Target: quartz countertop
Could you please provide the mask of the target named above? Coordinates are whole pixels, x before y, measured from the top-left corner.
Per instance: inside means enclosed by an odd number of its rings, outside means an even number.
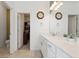
[[[47,39],[45,40],[47,40],[58,47],[62,49],[64,50],[62,51],[64,51],[68,54],[73,57],[79,57],[79,42],[74,42],[70,43],[65,40],[68,38],[61,36],[55,36],[57,35],[54,36],[48,33],[42,33],[41,35]]]

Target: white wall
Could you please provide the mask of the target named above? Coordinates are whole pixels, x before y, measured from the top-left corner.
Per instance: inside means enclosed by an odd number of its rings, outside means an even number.
[[[10,12],[10,53],[12,53],[16,51],[18,47],[17,46],[18,42],[17,44],[17,33],[18,35],[17,30],[17,15],[14,9],[11,9]]]
[[[6,36],[6,9],[1,3],[0,1],[0,47],[4,47],[5,45],[5,40],[7,39]]]
[[[52,33],[56,33],[61,35],[69,33],[68,32],[68,15],[79,15],[79,9],[78,5],[79,7],[79,2],[64,2],[64,4],[59,8],[60,9],[56,11],[52,11],[50,17],[51,17],[50,22],[50,32]],[[63,17],[61,20],[57,20],[55,17],[55,13],[58,11],[60,11],[62,13]],[[59,25],[56,24],[59,23]]]
[[[11,27],[11,31],[10,42],[10,53],[12,53],[16,51],[17,49],[17,13],[20,13],[18,12],[23,13],[30,13],[30,49],[33,50],[39,50],[40,48],[40,42],[39,35],[42,30],[46,31],[44,32],[49,32],[49,2],[43,2],[45,1],[40,2],[42,1],[34,2],[21,2],[23,1],[19,2],[15,1],[17,2],[7,2],[5,3],[9,3],[7,4],[11,6],[11,23],[10,21],[11,25],[10,23]],[[37,12],[40,11],[40,10],[44,12],[44,18],[40,20],[38,20],[37,16]]]

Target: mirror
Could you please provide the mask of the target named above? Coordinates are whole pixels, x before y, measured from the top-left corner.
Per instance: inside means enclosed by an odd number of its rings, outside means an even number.
[[[63,4],[58,10],[54,11],[54,10],[50,12],[50,16],[49,29],[50,34],[58,35],[66,37],[71,37],[69,36],[75,37],[73,36],[78,37],[79,37],[79,2],[73,1],[75,2],[69,1],[64,1]],[[63,16],[62,19],[63,20],[58,20],[55,18],[55,14],[58,12],[61,12]]]
[[[71,35],[75,37],[75,36],[79,37],[79,15],[68,15],[68,35]]]

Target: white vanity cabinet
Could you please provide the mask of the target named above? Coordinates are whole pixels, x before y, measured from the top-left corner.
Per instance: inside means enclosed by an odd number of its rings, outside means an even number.
[[[56,49],[54,45],[49,42],[47,42],[47,57],[50,58],[55,58],[56,56]]]
[[[54,44],[45,38],[46,37],[41,36],[41,51],[44,58],[71,58],[70,54],[69,56],[64,50],[63,52],[63,49],[58,47]]]
[[[47,42],[44,37],[41,36],[41,51],[44,58],[48,57],[47,56]]]
[[[70,58],[72,57],[65,52],[59,48],[57,46],[56,53],[56,58]]]
[[[41,51],[44,58],[55,58],[55,46],[49,42],[43,37],[41,35]]]

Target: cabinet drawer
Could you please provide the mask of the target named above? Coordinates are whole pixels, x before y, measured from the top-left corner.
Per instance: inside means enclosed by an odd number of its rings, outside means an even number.
[[[56,47],[52,44],[49,42],[47,42],[47,47],[51,52],[55,53],[56,51]]]
[[[56,53],[49,50],[47,54],[47,58],[55,58],[56,57]]]
[[[50,58],[55,58],[56,56],[56,49],[54,45],[49,42],[47,42],[47,57]]]
[[[47,55],[47,42],[42,36],[41,38],[41,50],[43,57],[45,57],[46,59]]]
[[[47,50],[47,57],[50,58],[55,58],[56,57],[56,53],[54,52],[48,47]]]

